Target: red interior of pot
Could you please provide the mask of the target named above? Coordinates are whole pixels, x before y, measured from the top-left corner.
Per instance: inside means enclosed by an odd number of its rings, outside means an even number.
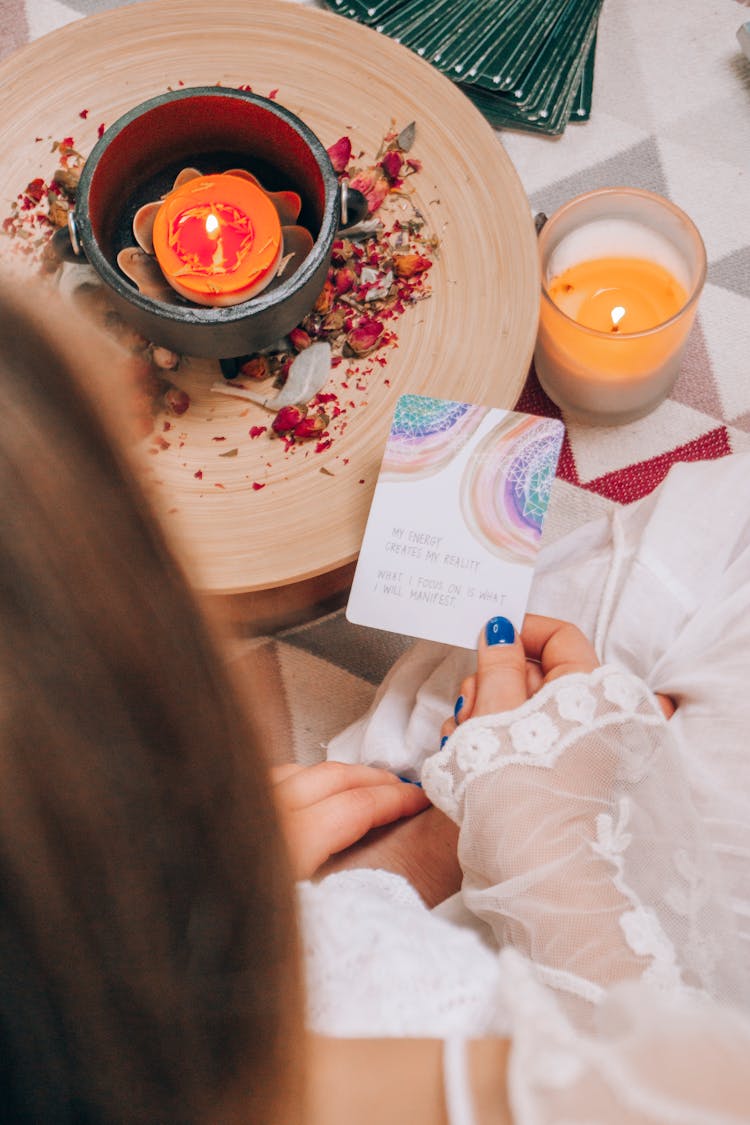
[[[297,191],[302,196],[308,227],[315,238],[322,222],[325,204],[325,185],[315,156],[304,137],[272,107],[252,101],[229,91],[225,94],[198,94],[164,102],[143,111],[124,123],[99,155],[89,188],[88,208],[93,235],[105,256],[110,257],[113,231],[120,218],[124,198],[131,187],[151,180],[163,167],[180,164],[193,165],[200,154],[220,151],[237,154],[237,167],[248,167],[248,157],[271,167],[285,188]]]

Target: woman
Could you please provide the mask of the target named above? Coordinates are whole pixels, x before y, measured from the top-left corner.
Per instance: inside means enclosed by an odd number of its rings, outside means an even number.
[[[637,910],[616,859],[628,833],[614,815],[625,795],[648,816],[665,777],[678,792],[666,723],[649,691],[630,677],[613,686],[578,632],[544,620],[531,621],[523,637],[480,646],[477,680],[468,682],[460,726],[425,770],[427,792],[461,825],[460,856],[468,905],[512,948],[498,954],[487,939],[429,912],[403,879],[388,872],[343,872],[300,887],[310,999],[305,1003],[292,877],[314,874],[325,859],[379,826],[426,809],[424,794],[381,770],[327,764],[267,779],[262,748],[224,668],[215,630],[205,622],[146,502],[113,422],[128,411],[99,373],[115,370],[114,348],[71,315],[33,309],[5,284],[0,293],[0,758],[4,770],[0,790],[0,1119],[11,1122],[152,1125],[233,1122],[452,1125],[571,1119],[738,1121],[750,1101],[744,1065],[750,1030],[741,1017],[673,984],[724,989],[722,974],[695,952],[715,928],[710,899],[664,922],[667,943],[638,946],[638,927],[622,930],[622,916]],[[409,977],[416,992],[431,979],[436,993],[417,1016],[452,1005],[461,987],[471,994],[456,1032],[474,1038],[468,1050],[425,1025],[410,1039],[307,1039],[303,1021],[336,1033],[315,1005],[322,995],[360,1010],[363,1028],[381,1033],[394,1006],[402,1016]],[[679,840],[686,862],[703,862],[690,801],[677,800],[664,842],[642,825],[652,855]],[[565,1012],[537,977],[534,961],[549,985],[589,983]],[[568,742],[547,738],[544,774],[528,752],[538,748],[543,713]],[[394,960],[394,937],[416,927],[421,948],[402,946],[403,964]],[[525,679],[525,653],[538,660],[545,685]],[[611,1000],[607,989],[622,978],[640,982]],[[653,1049],[666,1043],[672,1051],[654,1074]],[[441,862],[456,864],[440,828]],[[632,874],[655,871],[643,852]],[[658,961],[662,973],[656,991],[647,974]],[[355,945],[341,938],[353,918]],[[360,942],[369,918],[369,946]]]

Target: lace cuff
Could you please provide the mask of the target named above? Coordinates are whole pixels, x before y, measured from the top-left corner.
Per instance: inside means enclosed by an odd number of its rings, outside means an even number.
[[[589,1002],[597,1002],[612,983],[642,977],[663,988],[699,988],[729,999],[737,978],[724,967],[735,959],[726,951],[736,946],[735,928],[720,889],[719,874],[693,805],[671,732],[655,698],[638,678],[607,665],[587,675],[573,675],[554,680],[515,711],[472,719],[462,723],[440,752],[424,764],[422,778],[429,797],[461,826],[459,856],[464,873],[462,894],[466,906],[489,926],[498,946],[513,946],[531,958],[545,982]]]
[[[547,684],[525,703],[514,710],[470,719],[459,726],[443,749],[425,761],[421,780],[430,799],[458,824],[463,820],[465,792],[473,780],[506,766],[518,764],[552,768],[566,749],[587,733],[627,721],[649,726],[665,726],[665,719],[654,696],[638,678],[612,666],[606,665],[589,674],[575,674],[562,677]],[[625,746],[621,766],[636,771],[643,768],[644,762],[629,761]]]

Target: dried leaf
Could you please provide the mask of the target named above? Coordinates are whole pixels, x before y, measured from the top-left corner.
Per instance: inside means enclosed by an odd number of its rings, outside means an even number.
[[[413,145],[415,139],[416,123],[413,121],[403,129],[399,134],[397,138],[397,144],[402,152],[408,152]]]
[[[331,346],[325,342],[316,342],[298,354],[290,366],[285,385],[277,395],[270,397],[245,388],[235,387],[230,383],[218,382],[213,384],[211,388],[213,392],[247,399],[273,411],[278,411],[284,407],[307,403],[319,392],[328,380],[331,370]]]
[[[238,448],[233,448],[218,455],[223,458],[232,458],[238,456]]]

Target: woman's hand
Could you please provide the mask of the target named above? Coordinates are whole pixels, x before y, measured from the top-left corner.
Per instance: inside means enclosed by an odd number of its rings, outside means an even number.
[[[441,732],[443,737],[450,735],[458,724],[471,717],[511,710],[519,706],[539,690],[545,683],[565,674],[593,671],[599,663],[592,645],[575,625],[555,619],[527,614],[521,638],[507,618],[497,616],[488,622],[479,640],[477,658],[477,672],[462,681],[453,716],[444,723]]]
[[[308,879],[333,855],[353,845],[373,829],[421,812],[430,804],[420,787],[400,780],[388,771],[367,766],[325,761],[309,767],[291,764],[271,768],[271,780],[296,879]]]
[[[453,717],[446,720],[441,729],[442,738],[449,736],[457,725],[471,717],[511,710],[519,706],[533,695],[546,683],[567,674],[591,672],[600,665],[593,646],[579,629],[571,623],[547,617],[529,614],[525,619],[521,636],[517,635],[510,621],[503,617],[492,618],[487,624],[478,644],[477,673],[462,680]],[[670,718],[675,709],[674,703],[668,696],[656,695],[666,718]]]

